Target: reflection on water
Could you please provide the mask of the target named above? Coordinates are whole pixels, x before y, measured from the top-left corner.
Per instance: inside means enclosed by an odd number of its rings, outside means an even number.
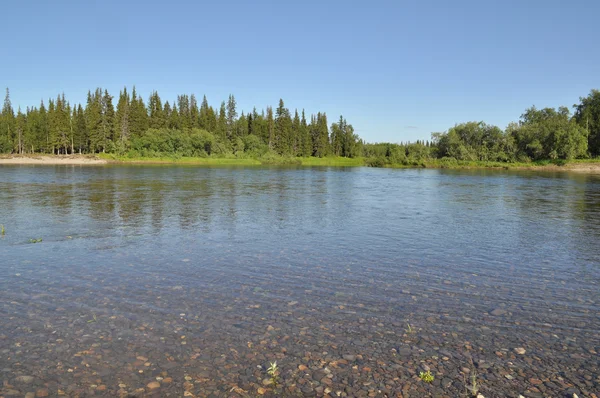
[[[302,363],[349,354],[362,354],[365,361],[396,363],[406,369],[445,350],[451,361],[436,363],[438,373],[451,374],[477,355],[501,368],[506,362],[495,353],[523,346],[541,361],[534,365],[511,358],[522,373],[553,374],[568,364],[574,373],[562,375],[581,390],[599,385],[583,377],[597,368],[600,321],[600,175],[493,171],[391,170],[356,168],[209,168],[160,166],[52,167],[0,167],[0,221],[7,233],[0,241],[0,360],[5,377],[35,373],[37,386],[87,395],[100,383],[108,383],[107,393],[117,394],[119,381],[126,381],[128,392],[166,374],[174,378],[188,373],[207,381],[201,388],[181,384],[163,385],[162,394],[180,394],[182,390],[218,394],[236,387],[255,393],[264,376],[257,367],[277,358],[286,369],[295,369]],[[297,394],[319,394],[318,390],[304,391],[291,372],[284,377]],[[406,323],[426,333],[406,343]],[[65,376],[57,361],[76,368],[77,382]],[[403,387],[402,377],[381,387],[390,393]],[[346,383],[364,386],[362,373]],[[465,340],[482,351],[465,353]],[[396,354],[405,344],[410,352],[401,359]],[[92,347],[95,355],[81,356],[72,356]],[[148,366],[135,362],[138,356],[150,358]],[[31,238],[43,238],[42,243],[28,243]],[[442,390],[462,389],[456,384]]]

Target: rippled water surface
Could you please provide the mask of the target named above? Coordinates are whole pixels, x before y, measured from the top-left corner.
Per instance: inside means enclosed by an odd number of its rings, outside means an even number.
[[[6,229],[0,240],[0,377],[4,382],[0,394],[22,396],[27,392],[74,396],[104,395],[211,396],[415,396],[464,394],[471,374],[476,374],[485,396],[561,396],[575,392],[585,396],[599,391],[600,309],[600,175],[530,172],[415,170],[394,170],[359,168],[217,168],[150,166],[50,167],[0,166],[0,222]],[[278,386],[268,385],[266,367],[276,359],[280,370]],[[418,373],[429,368],[436,378],[431,385],[420,381]]]

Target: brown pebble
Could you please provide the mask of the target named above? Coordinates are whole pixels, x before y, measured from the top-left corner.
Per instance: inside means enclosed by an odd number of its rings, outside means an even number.
[[[147,388],[152,389],[150,390],[160,388],[160,383],[156,381],[154,381],[147,384]]]
[[[173,379],[171,377],[167,377],[163,379],[163,383],[169,384],[172,383]]]
[[[257,390],[258,394],[263,395],[268,391],[265,388],[261,387],[260,386]]]
[[[36,393],[36,397],[45,397],[49,396],[49,391],[46,389],[39,389]]]
[[[302,365],[302,364],[298,366],[298,369],[301,371],[305,371],[309,368],[305,365]]]

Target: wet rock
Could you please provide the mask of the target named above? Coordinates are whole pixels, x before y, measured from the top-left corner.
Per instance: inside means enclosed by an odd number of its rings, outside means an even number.
[[[488,313],[493,316],[502,316],[508,313],[507,312],[507,311],[503,309],[499,308],[497,308],[493,310]]]
[[[21,392],[11,389],[7,389],[9,390],[5,390],[4,395],[7,396],[17,396],[21,395]]]
[[[151,390],[156,389],[161,387],[160,383],[156,381],[155,381],[148,383],[146,387]]]
[[[23,376],[20,376],[16,377],[15,381],[18,383],[29,384],[33,382],[34,378],[33,376],[21,375]]]
[[[526,350],[525,349],[521,347],[518,347],[514,349],[515,352],[520,355],[524,355],[526,352]]]
[[[49,391],[46,389],[38,389],[36,393],[36,397],[39,398],[48,397],[49,395]]]
[[[25,398],[35,398],[35,393],[31,392],[29,392],[25,394]]]
[[[346,354],[347,355],[343,355],[343,359],[348,360],[346,361],[352,362],[356,360],[356,355]]]

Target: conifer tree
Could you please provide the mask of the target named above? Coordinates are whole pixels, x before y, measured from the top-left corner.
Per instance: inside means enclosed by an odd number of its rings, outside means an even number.
[[[278,107],[276,111],[275,128],[275,147],[276,151],[280,154],[289,154],[291,151],[291,147],[290,142],[291,138],[292,122],[289,111],[284,105],[283,99],[280,99]]]
[[[180,127],[179,128],[189,129],[192,125],[190,107],[190,103],[188,95],[184,94],[178,96],[177,100],[179,119],[178,123]],[[176,108],[174,105],[173,109],[175,110]]]
[[[223,140],[223,139],[228,138],[227,135],[227,127],[226,106],[224,100],[221,104],[218,118],[216,132],[218,137]]]
[[[8,88],[6,88],[6,93],[2,110],[0,122],[0,145],[2,145],[2,152],[10,152],[14,151],[14,145],[15,123],[16,122],[15,117],[10,98],[10,93]]]
[[[117,104],[117,108],[115,117],[116,121],[115,123],[115,127],[118,132],[118,137],[121,143],[122,148],[123,146],[124,148],[129,140],[130,134],[130,99],[129,97],[126,86],[120,93],[119,100]]]
[[[291,147],[292,155],[297,156],[301,155],[301,148],[300,125],[300,121],[299,114],[296,108],[292,124]]]
[[[86,121],[84,111],[81,105],[82,104],[78,104],[76,111],[74,111],[75,116],[74,119],[74,136],[75,146],[80,154],[85,151],[86,152],[88,151],[87,144],[87,134]]]
[[[23,154],[23,145],[26,132],[27,124],[26,117],[24,113],[22,113],[19,106],[15,125],[16,132],[15,130],[17,145],[17,154]]]
[[[114,107],[112,101],[113,96],[110,96],[107,90],[105,90],[102,102],[103,107],[102,120],[103,135],[102,146],[102,153],[106,152],[106,149],[109,145],[109,143],[114,143],[115,133],[115,112]]]
[[[300,125],[300,134],[302,145],[302,157],[308,157],[312,155],[312,143],[309,130],[306,119],[304,108],[302,114]]]
[[[138,96],[134,85],[132,90],[132,94],[130,107],[129,128],[130,134],[132,138],[141,137],[145,133],[148,128],[148,116],[147,111],[141,96]]]
[[[194,128],[199,128],[199,111],[197,102],[196,98],[194,94],[190,94],[190,117],[191,127]]]
[[[99,96],[99,89],[93,94],[88,91],[88,96],[85,111],[85,117],[89,143],[89,151],[92,153],[97,153],[101,148],[102,124],[102,108]]]
[[[164,110],[158,93],[155,90],[150,96],[148,103],[149,127],[155,129],[160,129],[166,127],[166,119],[164,115]]]
[[[204,95],[200,108],[199,119],[199,127],[208,131],[212,131],[210,130],[209,111],[209,107],[206,95]]]
[[[181,118],[176,104],[174,104],[171,110],[171,111],[168,122],[168,128],[173,129],[180,129],[181,127]]]
[[[39,128],[36,134],[38,141],[38,148],[42,151],[47,153],[49,150],[49,135],[48,114],[45,105],[42,99],[39,110],[39,117],[38,121],[39,125]]]
[[[235,133],[235,123],[237,119],[236,101],[234,96],[230,94],[228,100],[227,104],[226,123],[226,130],[228,140],[233,140]]]

